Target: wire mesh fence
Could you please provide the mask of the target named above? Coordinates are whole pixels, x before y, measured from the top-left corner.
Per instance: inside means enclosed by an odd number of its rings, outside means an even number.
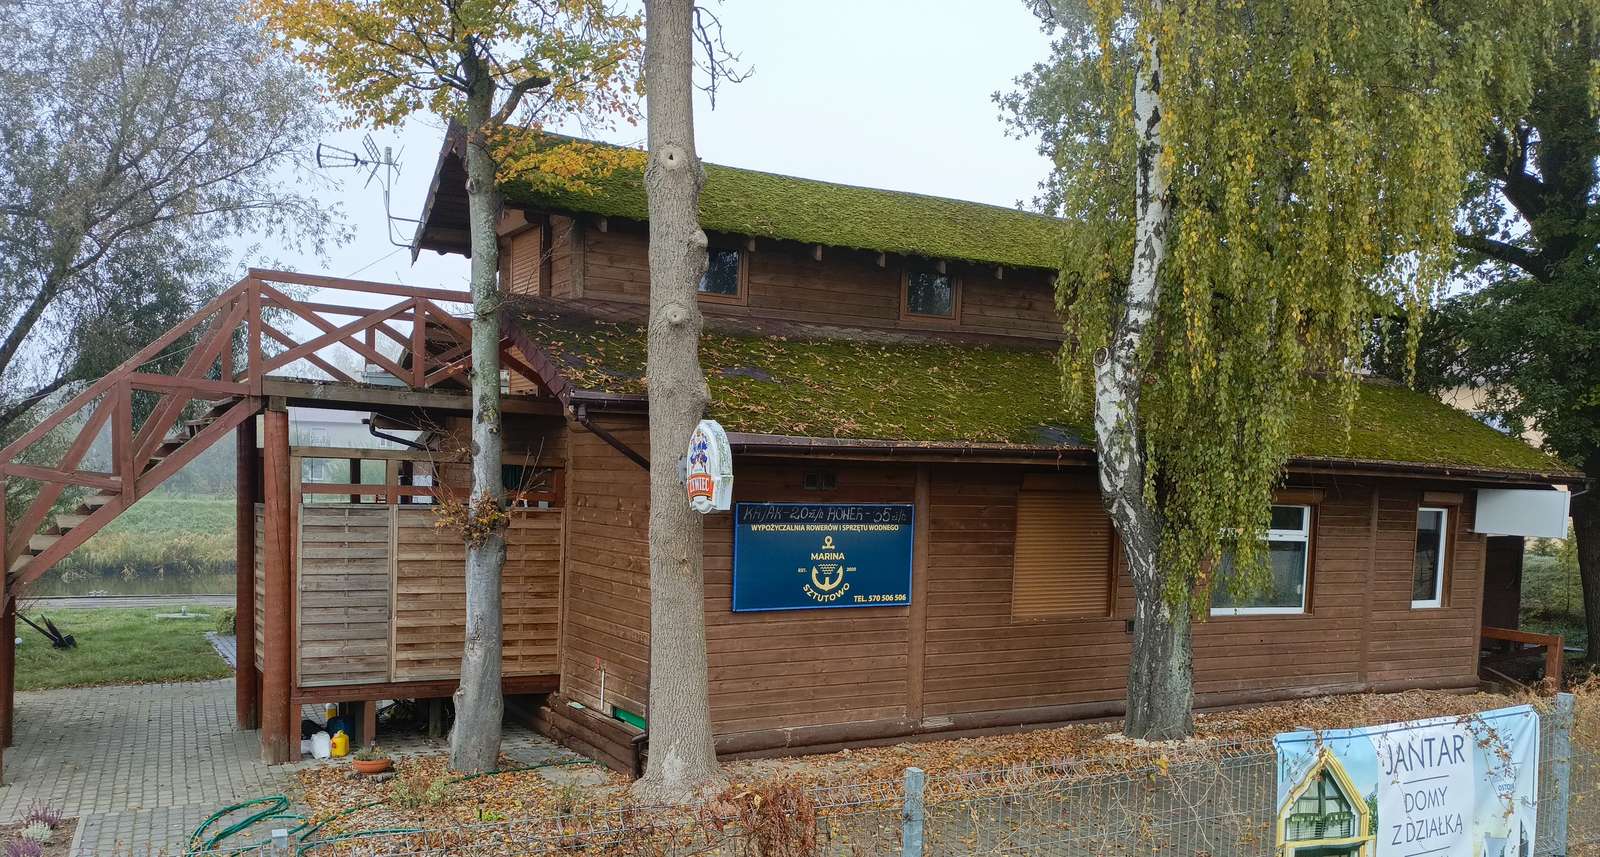
[[[623,857],[787,857],[879,855],[1093,855],[1097,857],[1264,857],[1289,853],[1277,844],[1278,759],[1270,739],[1240,742],[1192,742],[1178,751],[1153,749],[1108,759],[1085,759],[944,773],[924,779],[914,768],[907,780],[781,789],[761,794],[759,801],[730,801],[686,807],[646,807],[425,829],[322,829],[290,838],[283,853],[375,857],[601,854]],[[1600,857],[1600,695],[1591,694],[1570,710],[1545,704],[1541,713],[1537,837],[1528,851],[1518,847],[1485,857]]]
[[[1270,742],[1222,745],[1196,750],[1193,757],[1171,763],[1156,754],[1121,765],[1119,770],[1096,771],[1082,763],[951,774],[929,783],[924,853],[945,855],[1012,854],[1061,855],[1208,855],[1270,853],[1277,761]]]

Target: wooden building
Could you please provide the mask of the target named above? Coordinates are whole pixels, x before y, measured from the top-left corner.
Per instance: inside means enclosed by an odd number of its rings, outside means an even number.
[[[929,734],[947,735],[1116,715],[1123,711],[1133,597],[1097,494],[1088,413],[1064,403],[1057,360],[1062,333],[1052,290],[1055,221],[1018,211],[708,165],[701,210],[712,256],[699,298],[707,321],[701,356],[713,397],[709,415],[726,427],[736,462],[735,500],[742,504],[898,504],[912,509],[909,591],[892,606],[741,610],[736,599],[736,543],[755,540],[734,512],[706,518],[706,598],[712,710],[720,753],[741,754],[825,748]],[[1376,380],[1364,384],[1348,438],[1331,408],[1308,407],[1296,418],[1296,453],[1273,515],[1274,591],[1241,598],[1220,595],[1195,638],[1198,704],[1213,707],[1348,691],[1475,688],[1485,565],[1498,557],[1474,525],[1476,492],[1486,488],[1550,488],[1573,477],[1559,462],[1425,395]],[[638,723],[648,721],[648,606],[645,339],[648,282],[644,193],[637,164],[597,174],[577,190],[535,179],[509,183],[501,231],[504,288],[519,297],[515,344],[566,412],[566,559],[561,583],[560,689],[536,707],[539,727],[622,768],[637,764]],[[453,142],[446,144],[419,236],[421,248],[465,252],[463,175]],[[747,576],[794,574],[745,556]]]
[[[735,510],[706,518],[705,571],[712,714],[720,753],[731,755],[821,749],[921,735],[955,735],[1120,714],[1125,694],[1133,597],[1097,494],[1089,416],[1062,396],[1053,272],[1058,222],[1011,209],[708,166],[701,216],[712,246],[700,300],[708,321],[701,354],[713,397],[709,415],[728,429],[736,469]],[[257,270],[0,452],[0,483],[31,482],[38,497],[16,521],[0,520],[0,567],[8,569],[0,638],[13,633],[16,593],[203,449],[239,429],[239,725],[260,730],[265,761],[293,759],[301,703],[337,702],[359,707],[368,740],[374,700],[444,698],[456,687],[463,607],[462,544],[437,518],[438,503],[465,496],[467,322],[447,312],[465,293]],[[505,581],[505,686],[512,714],[620,769],[633,770],[647,749],[649,644],[645,367],[646,205],[636,157],[576,188],[535,177],[509,184],[501,231],[503,289],[515,296],[504,316],[506,483],[515,503]],[[1271,591],[1221,599],[1194,634],[1198,703],[1219,706],[1349,691],[1475,687],[1486,565],[1496,560],[1474,518],[1481,490],[1548,489],[1577,478],[1557,461],[1425,395],[1376,381],[1364,384],[1348,437],[1330,408],[1308,407],[1295,419],[1296,453],[1273,512]],[[361,410],[375,432],[420,431],[396,450],[291,445],[288,408]],[[465,180],[454,137],[445,144],[417,240],[420,248],[466,253]],[[83,454],[101,431],[112,432],[113,471],[83,470]],[[0,737],[10,740],[12,662],[0,646]],[[305,478],[307,461],[350,461],[338,484]],[[349,374],[329,350],[356,354],[369,371]],[[53,430],[72,438],[48,456],[36,447]],[[158,360],[178,342],[190,347],[179,368]],[[287,288],[322,289],[313,301]]]

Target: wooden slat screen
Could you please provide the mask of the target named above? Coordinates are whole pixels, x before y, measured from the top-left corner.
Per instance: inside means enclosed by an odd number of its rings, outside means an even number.
[[[302,505],[300,516],[298,623],[299,684],[303,687],[390,681],[391,556],[391,510],[382,506],[342,505],[338,506]]]
[[[1096,493],[1089,491],[1023,491],[1018,494],[1012,609],[1014,619],[1101,617],[1111,615],[1112,527]]]

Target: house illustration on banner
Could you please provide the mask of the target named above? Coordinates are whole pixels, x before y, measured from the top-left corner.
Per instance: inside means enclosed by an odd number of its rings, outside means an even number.
[[[1375,843],[1373,810],[1337,757],[1328,747],[1321,747],[1315,761],[1298,784],[1289,791],[1279,813],[1277,839],[1280,857],[1374,857]]]

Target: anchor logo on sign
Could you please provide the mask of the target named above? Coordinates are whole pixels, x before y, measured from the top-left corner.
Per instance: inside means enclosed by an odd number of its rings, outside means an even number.
[[[811,566],[810,573],[812,584],[820,591],[824,593],[830,592],[840,586],[844,579],[845,567],[843,561],[846,555],[836,547],[832,536],[826,536],[819,551],[812,554],[812,560],[825,560]]]

